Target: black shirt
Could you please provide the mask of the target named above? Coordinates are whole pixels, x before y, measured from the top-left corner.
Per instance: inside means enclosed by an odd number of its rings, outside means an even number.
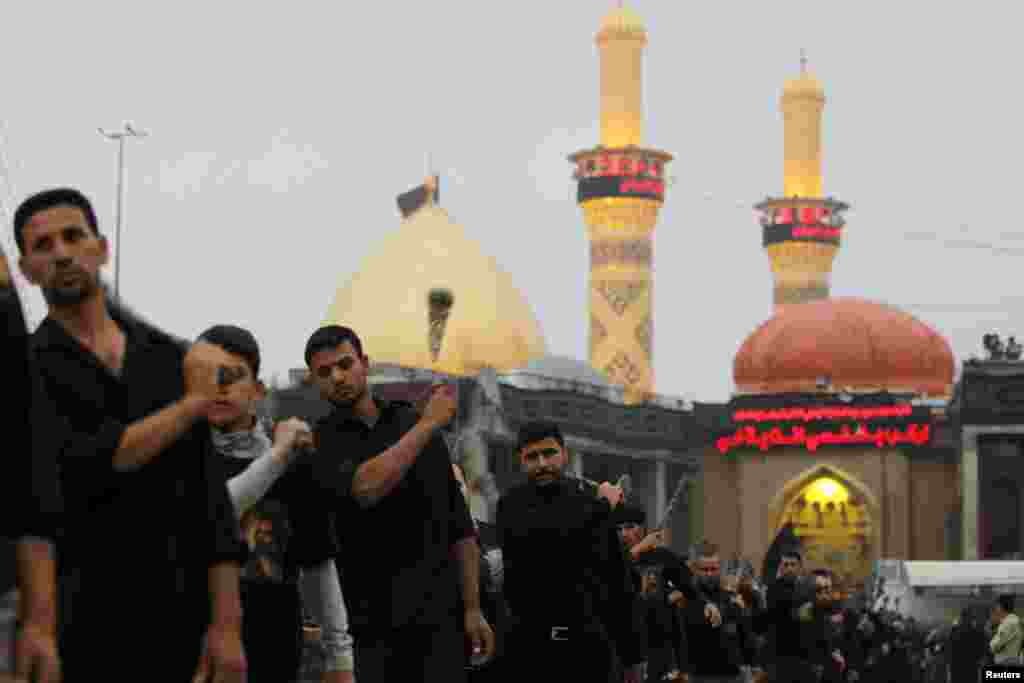
[[[715,626],[705,618],[703,603],[693,602],[686,607],[686,634],[688,649],[688,671],[696,676],[719,677],[738,676],[741,666],[753,665],[755,650],[752,623],[748,614],[735,603],[735,596],[721,590],[702,593],[719,609],[722,619],[721,625]]]
[[[7,446],[0,497],[0,595],[7,594],[16,584],[15,544],[18,539],[29,536],[55,541],[60,523],[60,501],[58,491],[56,463],[56,444],[49,436],[55,433],[53,421],[47,419],[39,379],[30,357],[29,338],[19,298],[15,289],[11,287],[0,287],[0,319],[4,333],[0,341],[0,360],[6,395],[10,400],[5,411],[7,416],[4,431]]]
[[[333,515],[328,513],[319,486],[313,478],[314,457],[312,453],[298,453],[282,475],[277,479],[264,496],[243,515],[242,522],[256,516],[271,522],[273,540],[269,545],[250,548],[248,559],[242,571],[243,580],[263,584],[297,584],[300,570],[314,569],[337,554]],[[246,470],[255,460],[229,455],[221,455],[225,475],[228,481]]]
[[[805,628],[797,616],[797,612],[804,604],[813,600],[813,595],[803,580],[785,579],[774,580],[768,587],[768,603],[765,618],[768,629],[770,647],[769,656],[788,658],[803,658],[805,654]]]
[[[343,408],[337,408],[318,422],[314,432],[317,446],[312,471],[326,505],[336,516],[335,528],[340,552],[337,562],[353,635],[412,626],[431,628],[461,623],[458,606],[461,575],[452,554],[452,545],[475,534],[468,508],[453,474],[447,446],[439,433],[430,439],[397,487],[386,497],[364,510],[351,495],[356,469],[397,443],[421,419],[409,403],[375,400],[381,415],[372,427]]]
[[[512,489],[499,500],[496,519],[503,556],[505,597],[515,628],[542,632],[551,627],[562,626],[593,633],[594,626],[600,628],[613,643],[624,664],[630,666],[643,660],[644,638],[636,629],[634,604],[636,591],[629,563],[608,504],[580,488],[575,480],[562,479],[542,487],[528,482]]]
[[[62,572],[71,575],[82,589],[73,596],[75,617],[68,625],[69,641],[111,637],[104,624],[116,623],[121,634],[129,616],[154,615],[147,622],[146,643],[159,640],[150,629],[190,640],[205,629],[210,617],[208,569],[216,564],[241,561],[244,554],[223,471],[213,448],[208,423],[198,422],[176,442],[137,471],[119,472],[113,468],[113,457],[128,426],[167,407],[184,395],[183,363],[185,351],[176,341],[151,327],[112,314],[127,339],[121,374],[116,376],[54,320],[47,317],[33,336],[37,362],[49,398],[66,431],[59,457],[61,480],[67,512],[65,542],[59,547]]]
[[[685,631],[682,627],[682,616],[679,608],[669,604],[669,597],[673,591],[680,591],[687,599],[687,604],[699,601],[701,612],[706,602],[700,600],[695,588],[692,574],[681,556],[667,548],[657,547],[641,554],[632,561],[636,583],[640,587],[643,575],[652,574],[656,577],[657,588],[654,596],[638,596],[638,607],[646,632],[649,671],[659,668],[657,662],[661,661],[663,669],[668,661],[673,665],[663,671],[682,670],[687,658],[685,643]]]
[[[336,554],[330,515],[314,503],[316,487],[309,478],[310,453],[299,453],[261,499],[242,515],[242,533],[250,552],[241,574],[240,594],[244,617],[242,634],[249,665],[249,680],[253,683],[264,681],[280,682],[294,680],[301,666],[302,640],[302,601],[298,584],[300,570],[312,568]],[[254,463],[254,459],[235,456],[221,452],[228,480],[238,475]],[[270,533],[248,534],[247,524],[262,524],[271,524]],[[297,555],[296,548],[307,550],[307,557]]]

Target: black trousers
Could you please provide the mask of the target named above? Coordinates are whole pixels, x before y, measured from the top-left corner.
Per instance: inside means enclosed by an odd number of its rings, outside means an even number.
[[[134,611],[125,610],[125,598],[113,591],[96,591],[85,593],[79,590],[81,583],[74,577],[63,577],[58,589],[61,609],[58,634],[58,645],[63,674],[63,683],[137,683],[141,681],[191,681],[199,663],[208,615],[199,609],[190,614],[181,607],[187,600],[171,598],[160,601],[140,590],[125,590],[138,604]],[[110,595],[118,600],[105,601],[102,597]]]
[[[769,680],[773,683],[818,683],[818,679],[810,663],[802,658],[794,657],[777,657],[768,665]]]
[[[296,584],[252,584],[243,580],[241,587],[241,599],[243,610],[242,639],[248,665],[247,683],[290,683],[298,677],[303,649],[301,600]]]
[[[184,629],[185,633],[150,621],[134,624],[127,620],[111,620],[102,622],[97,621],[82,629],[74,628],[68,630],[60,651],[64,683],[137,683],[141,681],[191,681],[199,664],[202,637],[201,630]]]
[[[466,644],[464,631],[453,622],[441,627],[412,627],[397,629],[383,633],[371,633],[361,632],[353,634],[355,645],[355,678],[360,683],[466,683]]]
[[[518,629],[509,636],[507,654],[502,663],[508,676],[506,680],[533,683],[562,683],[574,681],[621,683],[622,673],[613,648],[605,637],[576,631],[558,635],[565,640],[553,640],[550,629]]]

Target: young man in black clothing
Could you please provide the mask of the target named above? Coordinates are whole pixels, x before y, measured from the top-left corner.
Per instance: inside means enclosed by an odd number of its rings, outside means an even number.
[[[467,640],[485,656],[493,650],[493,635],[482,616],[479,592],[480,553],[469,511],[452,473],[449,453],[440,431],[454,416],[455,402],[452,387],[436,387],[421,416],[410,404],[375,399],[368,384],[369,360],[355,331],[343,326],[327,326],[316,331],[308,341],[304,358],[322,397],[333,405],[332,412],[314,427],[315,452],[311,466],[327,511],[334,515],[339,548],[338,567],[349,610],[350,626],[355,642],[356,677],[360,683],[464,681]],[[459,609],[459,586],[464,609]]]
[[[767,658],[769,678],[772,683],[814,683],[815,676],[806,647],[805,638],[805,621],[801,619],[800,612],[813,598],[804,581],[802,559],[798,552],[787,551],[782,554],[777,575],[768,587],[767,608],[763,616],[764,629],[768,636]]]
[[[259,377],[261,356],[257,341],[249,331],[233,325],[216,325],[202,333],[197,342],[214,345],[224,353],[219,365],[225,372],[218,401],[210,417],[214,445],[228,478],[228,490],[251,554],[242,574],[241,595],[244,613],[243,642],[249,662],[248,683],[280,683],[294,680],[300,671],[302,650],[302,596],[321,629],[321,642],[327,655],[323,675],[323,683],[351,683],[353,679],[352,644],[334,559],[336,548],[330,517],[315,500],[318,486],[311,478],[309,454],[304,452],[312,445],[311,428],[304,422],[294,418],[277,423],[272,437],[257,416],[257,403],[267,395]]]
[[[722,583],[721,564],[717,548],[714,544],[704,541],[694,554],[694,572],[699,593],[717,606],[721,616],[721,623],[717,625],[709,622],[701,605],[689,606],[685,609],[686,617],[686,632],[689,651],[688,667],[691,683],[738,683],[742,679],[744,667],[750,667],[754,663],[755,645],[751,620],[745,613],[735,593],[724,591]]]
[[[637,593],[628,561],[620,540],[609,502],[562,475],[567,459],[564,439],[557,425],[544,421],[525,424],[519,430],[518,452],[529,481],[507,492],[499,501],[496,518],[504,560],[505,596],[513,621],[507,650],[510,663],[509,680],[556,681],[640,681],[644,651],[643,637],[636,629],[634,606]]]
[[[16,212],[14,228],[24,274],[45,293],[50,313],[33,336],[35,356],[47,396],[66,428],[59,457],[62,491],[66,508],[65,540],[59,550],[62,579],[70,580],[61,647],[66,681],[189,680],[197,670],[208,671],[216,681],[242,681],[245,673],[239,597],[239,565],[244,554],[223,473],[218,466],[205,420],[217,401],[216,362],[202,346],[186,353],[178,341],[109,304],[99,277],[110,256],[88,199],[73,189],[44,191],[27,199]]]
[[[60,500],[58,491],[55,442],[45,437],[55,426],[45,419],[45,404],[41,405],[40,386],[30,358],[29,338],[22,309],[4,253],[0,252],[0,317],[3,327],[1,362],[6,394],[9,399],[4,434],[6,442],[12,446],[7,457],[0,500],[0,598],[17,605],[9,622],[0,624],[4,642],[0,643],[0,680],[32,680],[41,683],[57,683],[60,669],[56,643],[56,573],[54,548],[60,524]]]
[[[684,559],[664,545],[664,531],[647,532],[645,512],[641,509],[627,506],[616,509],[615,518],[624,544],[632,561],[637,586],[641,588],[638,606],[647,634],[647,681],[676,680],[684,669],[688,657],[681,611],[690,608],[689,603],[695,603],[693,609],[704,610],[709,623],[720,620],[720,615],[716,607],[700,597],[695,589],[694,578]],[[642,590],[645,583],[653,588],[648,591]]]

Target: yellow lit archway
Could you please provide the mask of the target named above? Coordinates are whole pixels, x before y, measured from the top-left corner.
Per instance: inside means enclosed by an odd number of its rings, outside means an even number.
[[[825,465],[820,465],[787,483],[772,504],[773,527],[776,533],[785,523],[792,523],[803,544],[806,568],[828,568],[849,587],[853,587],[870,575],[878,550],[879,537],[875,522],[878,518],[877,502],[864,485],[844,473]]]

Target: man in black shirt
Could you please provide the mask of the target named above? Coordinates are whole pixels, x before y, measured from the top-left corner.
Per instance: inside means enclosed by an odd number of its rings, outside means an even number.
[[[480,553],[469,511],[452,473],[449,451],[439,431],[452,419],[456,407],[452,387],[436,387],[421,417],[410,404],[375,399],[368,384],[369,360],[355,331],[345,327],[329,326],[317,330],[306,343],[305,360],[321,396],[333,405],[332,412],[317,423],[314,432],[316,450],[311,467],[328,511],[335,515],[339,549],[338,568],[349,611],[350,630],[355,640],[356,679],[361,683],[464,681],[467,638],[482,655],[490,655],[494,639],[480,609],[479,580]],[[464,610],[459,609],[459,586]]]
[[[201,345],[186,354],[179,342],[107,302],[99,276],[110,255],[88,199],[73,189],[45,191],[26,200],[15,214],[15,233],[24,274],[44,291],[50,313],[33,336],[36,358],[46,394],[64,423],[59,461],[66,512],[66,540],[59,548],[62,579],[69,582],[61,642],[66,682],[153,680],[189,680],[198,667],[219,681],[242,681],[246,669],[240,637],[239,566],[244,553],[222,471],[217,465],[205,419],[217,401],[217,365]]]
[[[664,536],[662,531],[647,533],[645,512],[641,509],[628,506],[617,509],[615,516],[625,546],[632,561],[636,582],[641,594],[638,600],[638,610],[646,627],[647,639],[647,681],[675,680],[683,670],[688,657],[680,609],[684,603],[694,602],[706,605],[709,620],[718,618],[717,608],[700,598],[695,589],[693,577],[683,558],[664,546]]]
[[[810,663],[805,641],[806,626],[800,615],[800,611],[813,597],[809,591],[803,576],[802,558],[797,551],[787,551],[782,554],[777,576],[768,586],[767,607],[764,618],[769,639],[768,652],[768,669],[772,683],[809,683],[816,680]]]
[[[753,628],[735,593],[725,591],[722,582],[720,557],[716,546],[706,541],[700,544],[694,555],[694,572],[700,594],[716,605],[722,617],[719,624],[709,622],[703,606],[691,604],[686,607],[686,632],[689,655],[688,667],[691,683],[739,683],[743,675],[743,668],[752,665],[754,656]]]
[[[0,644],[0,682],[9,674],[43,683],[57,683],[60,667],[56,643],[56,572],[53,548],[60,524],[60,502],[57,483],[56,452],[46,435],[55,427],[45,419],[45,405],[40,404],[40,386],[30,359],[29,338],[21,305],[4,254],[0,252],[0,314],[4,333],[0,340],[4,347],[0,355],[6,395],[10,398],[4,432],[6,442],[12,445],[7,456],[0,501],[0,591],[0,597],[18,593],[16,623],[0,624],[6,637],[13,628],[17,634]]]
[[[232,325],[217,325],[205,331],[197,341],[221,348],[224,377],[218,409],[209,417],[214,445],[228,478],[228,487],[250,554],[241,578],[241,596],[244,613],[243,641],[249,665],[247,683],[280,683],[294,680],[300,669],[303,646],[302,638],[303,602],[320,627],[325,659],[322,683],[353,683],[352,645],[335,563],[336,542],[324,502],[316,500],[318,486],[310,478],[311,427],[295,418],[276,423],[271,439],[270,429],[257,418],[257,403],[267,395],[259,376],[261,357],[258,342],[248,330]]]
[[[640,683],[644,646],[642,635],[637,632],[634,610],[636,588],[608,501],[561,474],[567,460],[564,440],[558,426],[544,421],[522,425],[517,448],[529,481],[507,492],[499,501],[496,519],[504,559],[505,595],[512,621],[508,651],[510,680],[559,681],[623,681]]]

